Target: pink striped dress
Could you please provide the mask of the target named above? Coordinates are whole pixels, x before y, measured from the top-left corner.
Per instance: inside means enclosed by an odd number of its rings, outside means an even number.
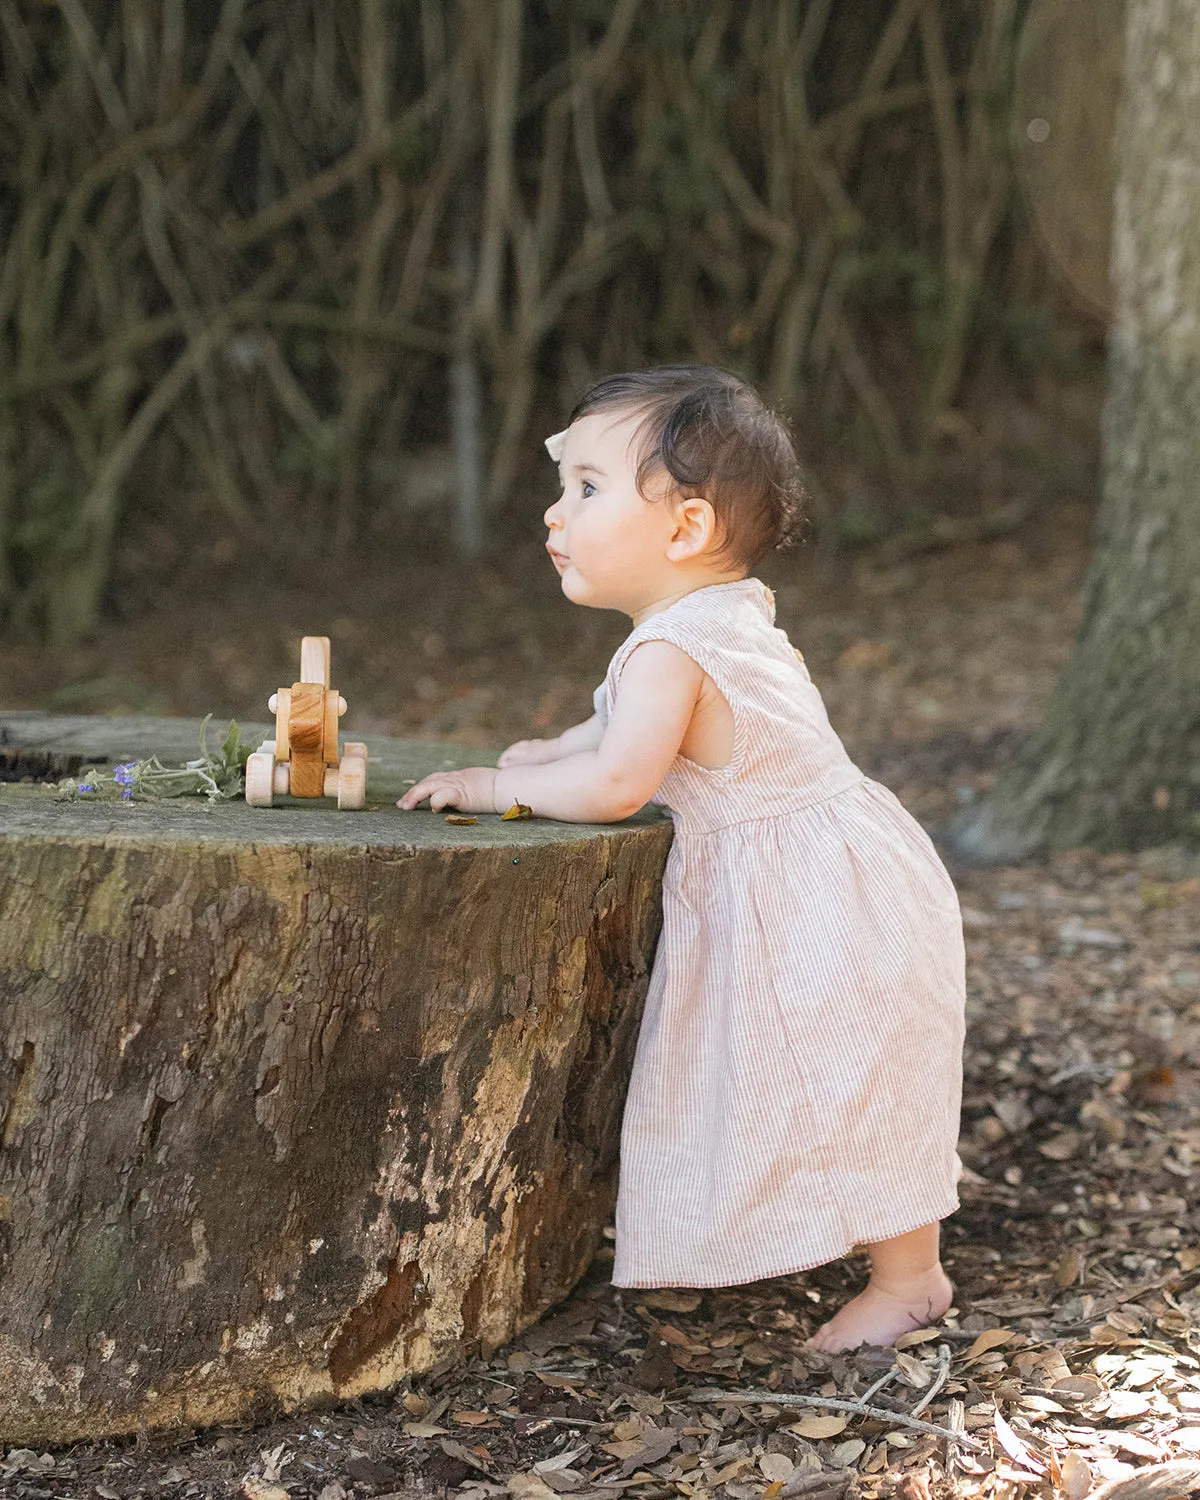
[[[964,942],[956,890],[928,835],[889,789],[862,774],[843,748],[802,659],[774,622],[774,595],[752,577],[698,588],[635,628],[615,654],[593,701],[605,723],[629,655],[643,640],[670,640],[701,665],[733,709],[734,749],[728,766],[710,770],[677,755],[653,800],[669,811],[675,830],[663,880],[663,918],[622,1123],[613,1284],[622,1287],[730,1285],[801,1270],[840,1257],[859,1243],[881,1240],[940,1219],[955,1210],[965,989]]]

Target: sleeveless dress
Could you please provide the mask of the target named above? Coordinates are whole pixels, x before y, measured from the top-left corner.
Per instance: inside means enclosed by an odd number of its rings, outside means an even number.
[[[663,879],[663,926],[652,969],[622,1122],[613,1285],[622,1287],[730,1285],[806,1269],[840,1257],[860,1243],[888,1239],[955,1211],[965,993],[964,940],[956,890],[928,835],[889,789],[864,775],[843,748],[800,654],[774,624],[774,595],[751,577],[697,588],[636,627],[614,655],[593,704],[605,724],[627,659],[644,640],[670,640],[702,666],[732,707],[733,755],[727,766],[710,770],[678,754],[652,800],[668,811],[675,829]]]

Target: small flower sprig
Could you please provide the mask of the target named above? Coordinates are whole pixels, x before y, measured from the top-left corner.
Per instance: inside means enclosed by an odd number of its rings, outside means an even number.
[[[212,717],[210,713],[204,719],[200,733],[200,756],[179,767],[164,766],[157,756],[120,763],[110,773],[88,772],[78,779],[67,778],[55,784],[54,793],[60,799],[85,798],[106,801],[156,800],[196,794],[205,796],[213,803],[243,795],[245,766],[252,747],[242,743],[240,727],[232,720],[219,752],[210,751],[207,742],[208,727]]]

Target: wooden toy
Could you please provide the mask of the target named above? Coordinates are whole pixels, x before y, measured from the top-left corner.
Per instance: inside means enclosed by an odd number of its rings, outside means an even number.
[[[346,700],[330,687],[330,643],[327,637],[305,636],[301,644],[300,680],[272,695],[267,706],[276,716],[276,739],[264,741],[248,758],[245,775],[245,799],[252,806],[271,806],[274,794],[289,794],[298,798],[336,797],[340,809],[358,809],[364,807],[367,753],[365,744],[347,741],[339,754],[338,720],[347,710]]]

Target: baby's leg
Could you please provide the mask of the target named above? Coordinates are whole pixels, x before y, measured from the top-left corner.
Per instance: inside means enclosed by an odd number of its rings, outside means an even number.
[[[937,1322],[951,1305],[953,1289],[939,1262],[940,1224],[935,1222],[894,1238],[866,1245],[872,1268],[867,1288],[818,1329],[807,1345],[830,1353],[866,1344],[890,1346],[901,1334]]]

